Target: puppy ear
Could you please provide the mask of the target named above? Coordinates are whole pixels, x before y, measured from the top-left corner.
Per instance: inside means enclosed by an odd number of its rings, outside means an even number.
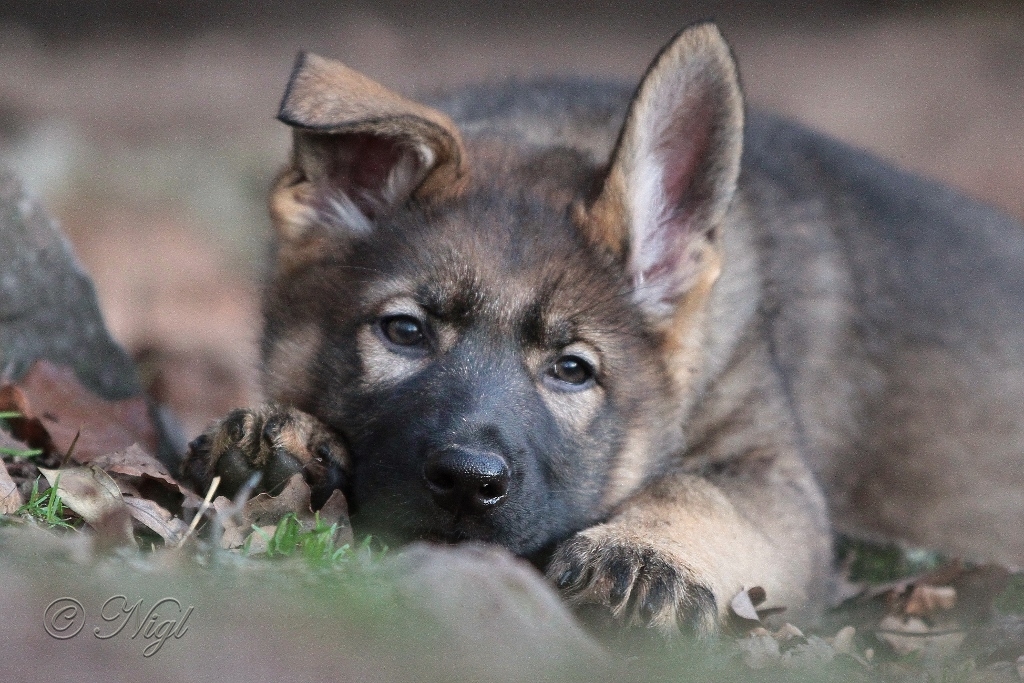
[[[672,317],[681,298],[697,283],[717,276],[716,235],[732,202],[739,173],[743,130],[743,105],[735,62],[718,28],[709,22],[686,28],[664,48],[649,68],[631,104],[600,195],[583,217],[583,226],[591,238],[623,256],[635,285],[634,298],[648,316],[657,321]]]
[[[292,166],[282,174],[271,197],[271,213],[284,240],[304,240],[313,232],[324,229],[356,233],[369,232],[376,218],[414,198],[421,201],[435,201],[458,193],[466,181],[465,154],[460,135],[451,120],[440,112],[406,99],[339,63],[306,52],[299,55],[280,107],[278,119],[294,128]]]

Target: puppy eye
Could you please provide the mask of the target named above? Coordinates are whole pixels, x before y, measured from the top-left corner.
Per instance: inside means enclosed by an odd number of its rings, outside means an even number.
[[[594,369],[588,362],[577,356],[567,355],[557,359],[550,369],[549,374],[556,379],[575,387],[582,387],[594,378]]]
[[[383,318],[380,323],[381,329],[385,337],[391,342],[400,346],[417,346],[423,343],[426,338],[423,326],[420,321],[409,315],[396,315]]]

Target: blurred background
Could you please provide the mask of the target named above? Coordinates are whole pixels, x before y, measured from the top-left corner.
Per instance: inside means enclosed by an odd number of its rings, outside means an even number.
[[[287,152],[288,131],[273,118],[296,52],[306,48],[337,59],[409,95],[490,78],[550,74],[603,76],[635,83],[658,48],[682,26],[697,19],[716,18],[736,50],[748,99],[930,176],[947,181],[1024,219],[1024,1],[835,0],[831,2],[747,0],[592,2],[479,2],[388,0],[341,2],[285,0],[0,0],[0,159],[15,169],[64,226],[93,276],[112,333],[138,357],[149,389],[178,412],[190,436],[232,407],[255,401],[259,278],[269,232],[263,201],[270,179]]]

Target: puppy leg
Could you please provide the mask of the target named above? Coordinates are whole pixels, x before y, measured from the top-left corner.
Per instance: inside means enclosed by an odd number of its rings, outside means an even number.
[[[705,638],[714,634],[728,613],[729,601],[742,589],[760,585],[766,590],[770,604],[796,609],[822,596],[830,560],[830,538],[823,501],[811,474],[795,456],[767,458],[761,450],[751,456],[765,471],[720,474],[710,477],[681,472],[665,476],[628,501],[610,520],[580,532],[559,547],[546,573],[574,606],[597,605],[606,607],[614,619],[625,625],[654,627],[668,635],[683,630]]]

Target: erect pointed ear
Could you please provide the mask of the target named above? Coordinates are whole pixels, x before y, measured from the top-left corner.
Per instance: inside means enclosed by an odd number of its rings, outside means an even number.
[[[338,62],[300,52],[281,104],[278,119],[294,128],[292,166],[279,179],[271,200],[271,211],[281,236],[287,240],[304,240],[313,228],[339,229],[357,233],[371,230],[374,219],[412,198],[428,202],[458,193],[466,181],[465,155],[460,135],[451,120],[440,112],[404,98]]]
[[[623,256],[635,285],[635,300],[656,323],[671,318],[684,295],[700,282],[714,281],[719,269],[716,232],[722,225],[736,189],[742,147],[743,107],[737,71],[729,48],[715,25],[707,23],[691,26],[676,36],[653,61],[632,102],[600,195],[580,220],[589,237]]]

